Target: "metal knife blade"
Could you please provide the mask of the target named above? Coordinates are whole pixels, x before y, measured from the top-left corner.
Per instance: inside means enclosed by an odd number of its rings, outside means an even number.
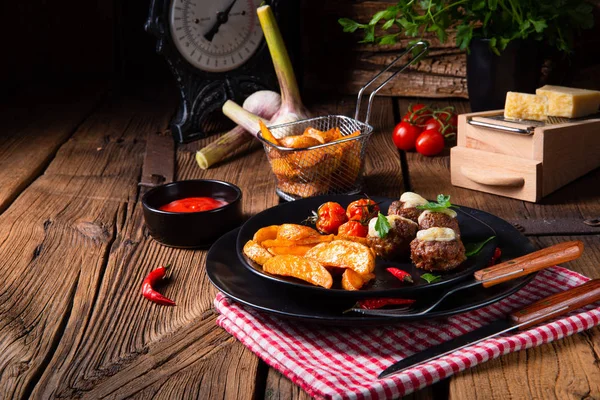
[[[377,378],[381,379],[438,358],[468,346],[516,329],[524,329],[537,324],[550,318],[555,317],[600,300],[600,279],[593,279],[581,285],[545,298],[511,314],[508,319],[499,320],[468,333],[410,356],[393,364],[382,372]]]

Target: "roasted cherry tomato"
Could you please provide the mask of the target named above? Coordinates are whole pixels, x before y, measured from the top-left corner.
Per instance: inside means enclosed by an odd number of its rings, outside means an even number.
[[[333,202],[327,202],[320,206],[317,212],[316,228],[321,232],[325,234],[333,234],[337,233],[339,227],[343,224],[348,221],[345,210],[339,203]]]
[[[426,156],[433,156],[439,154],[443,150],[445,145],[444,138],[438,131],[433,129],[431,130],[427,130],[421,133],[417,139],[416,144],[416,148],[419,153]]]
[[[349,204],[346,210],[346,215],[349,220],[357,220],[366,223],[372,218],[376,216],[380,209],[376,202],[370,199],[360,199]]]
[[[420,125],[424,123],[430,116],[431,118],[432,113],[431,109],[425,105],[420,103],[418,103],[409,106],[407,113],[403,116],[402,121],[408,122],[413,124]]]
[[[368,227],[357,220],[350,220],[339,227],[338,231],[338,235],[349,236],[366,237],[368,233]]]
[[[420,128],[408,122],[403,121],[396,125],[394,129],[392,134],[392,138],[394,143],[397,148],[406,151],[413,150],[415,147],[416,140],[421,132]]]

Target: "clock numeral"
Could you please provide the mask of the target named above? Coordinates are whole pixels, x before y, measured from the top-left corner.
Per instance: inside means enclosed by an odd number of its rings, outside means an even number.
[[[249,55],[250,51],[250,50],[246,47],[244,48]]]
[[[232,63],[235,63],[235,60],[233,56],[231,58]]]
[[[193,49],[190,55],[191,56],[193,56],[195,54],[196,50],[197,49]]]
[[[198,57],[197,61],[200,62],[201,62],[202,58],[203,60],[203,55],[202,54]]]

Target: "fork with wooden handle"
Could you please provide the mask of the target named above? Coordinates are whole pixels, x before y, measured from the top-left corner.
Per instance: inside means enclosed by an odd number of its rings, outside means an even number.
[[[499,264],[476,271],[472,278],[455,286],[437,298],[424,304],[420,302],[414,303],[407,307],[392,309],[370,309],[352,308],[348,310],[367,315],[400,317],[404,316],[411,317],[423,315],[433,310],[449,296],[461,290],[480,285],[486,288],[530,274],[543,269],[579,258],[584,248],[582,241],[570,241],[557,244]]]

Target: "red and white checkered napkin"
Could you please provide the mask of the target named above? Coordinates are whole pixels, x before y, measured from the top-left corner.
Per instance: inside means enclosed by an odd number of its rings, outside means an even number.
[[[412,392],[466,369],[508,353],[550,342],[590,328],[600,323],[600,307],[589,306],[546,324],[516,334],[489,339],[436,360],[381,380],[376,376],[388,366],[402,358],[477,328],[541,298],[586,282],[589,278],[560,267],[554,267],[539,273],[533,281],[520,291],[498,303],[473,311],[442,320],[406,323],[382,327],[342,328],[307,325],[297,321],[282,319],[241,306],[219,293],[215,301],[216,310],[221,314],[216,322],[248,347],[268,364],[278,370],[311,395],[318,398],[345,399],[380,399],[395,398]]]

